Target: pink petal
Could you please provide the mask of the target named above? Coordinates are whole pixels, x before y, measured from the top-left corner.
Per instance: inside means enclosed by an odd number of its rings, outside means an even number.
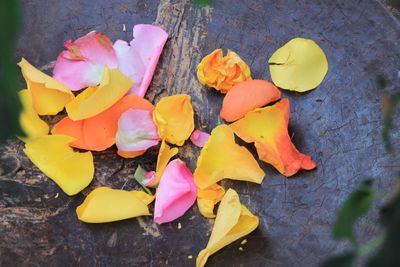
[[[145,174],[146,178],[147,179],[143,180],[143,184],[146,186],[152,185],[156,179],[155,171],[149,171]]]
[[[169,222],[174,220],[181,216],[193,205],[196,200],[197,192],[197,188],[194,182],[193,175],[184,162],[178,159],[175,159],[168,164],[161,178],[156,194],[154,213],[154,221],[159,224]]]
[[[64,46],[68,49],[61,52],[58,57],[53,72],[53,77],[62,82],[66,85],[73,91],[79,90],[86,87],[98,84],[101,80],[103,73],[104,65],[106,65],[110,68],[117,68],[117,58],[110,39],[104,34],[93,31],[75,41],[70,40],[64,43]]]
[[[158,145],[160,139],[157,132],[157,128],[153,121],[151,112],[147,110],[137,109],[127,109],[121,116],[118,122],[118,128],[116,136],[116,144],[118,149],[126,152],[141,151],[146,150],[150,147]]]
[[[142,97],[144,96],[151,81],[157,64],[163,48],[168,37],[168,35],[164,30],[157,26],[145,24],[134,25],[133,34],[134,39],[130,43],[130,47],[126,42],[119,40],[115,42],[114,46],[118,59],[118,69],[133,80],[134,85],[130,91]]]
[[[194,131],[190,137],[190,141],[191,140],[193,144],[199,147],[203,147],[209,138],[210,136],[211,135],[207,133],[197,129]]]

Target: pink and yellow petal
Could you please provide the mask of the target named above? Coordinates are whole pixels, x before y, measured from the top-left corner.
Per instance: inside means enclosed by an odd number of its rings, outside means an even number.
[[[149,195],[141,191],[130,191],[115,189],[104,187],[99,187],[94,190],[87,196],[82,204],[77,207],[76,211],[78,219],[87,223],[103,223],[117,221],[131,218],[141,216],[151,215],[147,206],[154,200],[154,196]]]
[[[210,186],[225,178],[244,181],[254,182],[260,184],[264,178],[265,174],[249,151],[244,147],[240,146],[235,143],[233,131],[226,125],[218,125],[212,132],[210,137],[202,149],[197,162],[197,166],[194,175],[196,185],[201,189],[205,189]],[[238,168],[238,164],[240,164],[240,168]]]

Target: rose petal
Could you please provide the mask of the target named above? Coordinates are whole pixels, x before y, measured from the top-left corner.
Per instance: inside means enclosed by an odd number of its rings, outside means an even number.
[[[183,161],[176,159],[169,163],[164,172],[160,181],[156,194],[154,213],[154,221],[159,224],[169,222],[174,220],[181,216],[193,205],[196,200],[197,189],[194,183],[192,174]]]
[[[192,135],[190,136],[190,140],[191,140],[193,144],[199,147],[203,147],[204,145],[207,141],[210,136],[209,134],[200,130],[196,129],[197,130],[193,131]]]
[[[288,99],[283,99],[272,106],[258,109],[248,113],[245,117],[230,125],[237,135],[246,142],[254,142],[260,159],[272,165],[281,173],[286,176],[292,176],[301,169],[310,170],[316,167],[316,163],[308,156],[299,152],[292,143],[287,130],[290,113],[290,105]]]
[[[260,168],[257,162],[249,151],[244,147],[240,146],[235,143],[233,131],[226,125],[219,125],[213,130],[209,139],[202,149],[197,162],[197,167],[194,173],[195,181],[196,185],[201,189],[205,189],[210,186],[225,178],[244,181],[254,182],[260,184],[262,181],[265,175],[264,171]]]
[[[213,218],[215,217],[214,210],[214,206],[221,200],[225,193],[225,192],[224,188],[217,184],[215,184],[205,189],[198,189],[197,196],[197,204],[200,212],[204,217],[209,218]]]
[[[169,35],[161,28],[157,26],[146,24],[138,24],[133,29],[133,35],[134,39],[130,42],[130,46],[125,41],[117,40],[114,45],[118,60],[118,68],[135,83],[133,87],[132,86],[131,92],[143,97],[146,93],[148,87],[152,79],[155,69],[164,46]]]
[[[81,93],[72,101],[65,106],[69,117],[73,120],[80,120],[89,118],[99,114],[109,108],[125,95],[129,90],[132,84],[132,83],[129,79],[116,69],[109,70],[106,65],[104,71],[104,75],[99,87],[90,87]]]
[[[292,91],[303,92],[313,89],[320,85],[328,71],[328,61],[323,51],[313,40],[301,38],[296,38],[291,40],[283,46],[274,52],[274,53],[269,60],[271,77],[272,81],[279,87],[283,89],[287,89]]]
[[[249,80],[240,83],[231,88],[228,92],[224,98],[221,111],[220,116],[227,121],[230,122],[237,120],[245,116],[248,112],[252,110],[263,106],[280,99],[281,95],[280,91],[276,88],[273,84],[263,80]]]
[[[33,107],[39,115],[55,115],[59,112],[64,109],[65,105],[74,99],[74,96],[71,92],[65,85],[44,73],[40,71],[33,66],[27,61],[23,58],[18,64],[21,69],[22,73],[24,77],[31,95],[32,103]]]
[[[85,188],[92,181],[94,174],[94,169],[93,158],[91,152],[79,153],[73,151],[68,144],[74,139],[70,137],[62,135],[49,135],[26,141],[24,152],[28,157],[42,172],[56,183],[67,195],[75,195]]]
[[[256,229],[259,224],[259,218],[251,213],[245,206],[241,204],[238,194],[233,189],[229,189],[226,193],[221,202],[210,237],[209,241],[205,249],[200,252],[196,260],[196,267],[201,267],[205,265],[209,257],[210,256],[218,251],[222,248],[247,235]]]
[[[117,58],[110,39],[105,34],[93,31],[75,41],[69,40],[63,44],[68,49],[61,52],[58,57],[53,72],[53,77],[63,82],[73,91],[79,90],[89,86],[94,86],[101,82],[105,65],[109,68],[117,68]]]
[[[157,128],[154,123],[152,119],[152,115],[150,111],[146,110],[138,109],[127,109],[121,116],[118,122],[118,130],[116,136],[116,144],[118,149],[127,152],[144,151],[153,146],[158,145],[160,139],[157,133]]]
[[[101,223],[117,221],[144,215],[151,215],[147,205],[153,201],[154,196],[149,195],[142,191],[130,191],[113,189],[105,187],[99,187],[94,190],[87,196],[82,204],[77,207],[76,211],[78,219],[87,223]]]
[[[38,137],[47,135],[49,132],[49,127],[46,122],[41,119],[33,108],[32,103],[31,92],[26,89],[19,91],[19,97],[22,103],[23,109],[20,114],[19,120],[22,129],[26,135],[26,137],[18,137],[23,140],[33,139]]]
[[[131,108],[134,109],[143,109],[151,111],[154,109],[153,105],[145,99],[132,94],[125,96],[107,110],[93,117],[78,121],[72,121],[70,118],[66,117],[56,124],[52,130],[52,134],[65,134],[74,137],[76,140],[70,144],[71,146],[83,149],[98,151],[104,150],[115,144],[115,139],[118,127],[118,121],[122,113]]]
[[[156,105],[153,114],[153,119],[158,129],[158,133],[160,137],[170,143],[175,145],[182,146],[184,143],[190,136],[194,129],[194,114],[190,96],[185,94],[179,94],[177,95],[163,97]]]

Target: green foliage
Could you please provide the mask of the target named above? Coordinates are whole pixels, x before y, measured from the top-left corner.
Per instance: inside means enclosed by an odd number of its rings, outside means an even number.
[[[13,52],[14,44],[19,26],[19,1],[15,0],[4,0],[0,2],[0,83],[0,123],[2,126],[0,129],[0,145],[8,138],[17,134],[23,136],[23,134],[19,124],[19,115],[21,108],[21,104],[16,90],[19,89],[18,76],[18,70],[13,57]]]
[[[213,0],[194,0],[194,3],[199,6],[204,6],[211,5],[213,4]]]
[[[147,170],[143,169],[139,164],[134,174],[134,177],[137,182],[141,185],[148,194],[152,194],[150,190],[143,184],[143,182],[146,178],[146,171]]]
[[[400,93],[395,94],[395,95],[386,97],[384,112],[384,124],[382,134],[383,139],[386,151],[392,151],[392,149],[390,137],[390,132],[392,131],[393,127],[393,118],[396,106],[400,104]]]
[[[351,267],[355,261],[357,257],[357,256],[356,252],[352,251],[345,254],[340,255],[329,259],[322,264],[321,267]]]

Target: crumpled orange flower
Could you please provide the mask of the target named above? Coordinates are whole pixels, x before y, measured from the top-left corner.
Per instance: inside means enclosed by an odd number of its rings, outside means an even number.
[[[272,106],[256,109],[250,112],[243,118],[229,125],[237,135],[246,142],[254,142],[260,159],[272,165],[282,174],[288,177],[293,175],[302,169],[310,170],[316,167],[316,163],[308,156],[299,152],[291,141],[288,131],[288,125],[290,113],[290,105],[288,99],[283,99]]]
[[[212,132],[210,137],[201,151],[194,174],[195,184],[201,189],[205,189],[210,186],[225,178],[253,182],[260,184],[264,178],[265,174],[258,164],[251,153],[245,148],[235,143],[233,130],[226,125],[218,125]]]
[[[223,198],[219,207],[211,235],[206,248],[201,251],[197,257],[196,262],[196,267],[201,267],[205,265],[209,257],[221,249],[255,230],[259,224],[259,218],[251,213],[245,206],[241,204],[238,194],[233,189],[229,189]]]
[[[197,194],[197,205],[201,214],[205,217],[208,218],[215,218],[214,209],[215,204],[216,204],[221,200],[225,193],[225,191],[223,187],[217,184],[214,184],[209,187],[205,189],[198,189]]]
[[[66,117],[56,124],[52,130],[52,134],[62,134],[74,137],[76,139],[69,144],[73,147],[89,150],[98,151],[104,150],[115,144],[116,140],[116,135],[118,127],[118,121],[122,113],[131,108],[134,109],[144,109],[150,111],[154,109],[153,105],[148,101],[138,96],[131,94],[124,97],[107,110],[93,117],[87,119],[76,121],[71,120],[69,117]],[[132,157],[132,155],[121,154],[121,156]]]
[[[82,204],[76,208],[76,212],[79,220],[88,223],[100,223],[111,222],[136,217],[138,216],[151,215],[147,206],[154,200],[155,196],[149,195],[142,191],[136,191],[134,190],[130,191],[115,189],[104,187],[100,187],[95,189],[87,196]]]
[[[238,54],[228,49],[227,55],[223,57],[223,53],[222,49],[216,49],[210,54],[204,57],[198,65],[197,68],[197,77],[201,84],[214,88],[222,93],[225,93],[231,89],[235,85],[243,81],[251,80],[251,74],[249,66],[240,58]]]
[[[156,104],[153,114],[153,119],[158,129],[158,133],[161,139],[164,139],[168,142],[175,145],[182,146],[187,139],[189,138],[194,129],[194,114],[190,96],[185,94],[180,94],[176,95],[164,97]]]
[[[36,68],[23,58],[18,64],[21,69],[23,75],[27,84],[27,87],[31,94],[33,107],[39,115],[55,115],[64,109],[65,105],[74,99],[73,93],[63,84],[59,81],[42,72]]]

